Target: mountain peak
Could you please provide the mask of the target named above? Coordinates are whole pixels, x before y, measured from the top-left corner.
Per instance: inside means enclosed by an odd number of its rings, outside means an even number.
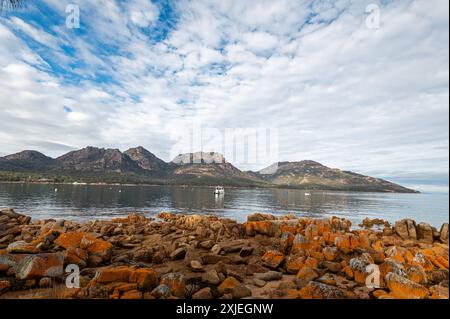
[[[176,157],[171,162],[178,165],[195,164],[222,164],[226,163],[225,157],[221,153],[215,152],[204,152],[200,151],[200,152],[181,154]]]
[[[139,167],[145,170],[150,171],[165,169],[168,164],[157,157],[152,153],[143,147],[139,146],[134,148],[131,148],[124,152],[127,156],[137,163]]]
[[[82,149],[73,151],[61,156],[56,159],[58,166],[58,168],[66,170],[97,171],[115,171],[119,172],[124,171],[132,171],[137,169],[137,165],[129,158],[117,149],[107,149],[88,146]]]
[[[54,159],[51,158],[37,151],[31,150],[26,150],[18,153],[13,154],[0,158],[0,169],[5,170],[15,170],[19,171],[26,170],[47,169],[51,168],[54,164]]]

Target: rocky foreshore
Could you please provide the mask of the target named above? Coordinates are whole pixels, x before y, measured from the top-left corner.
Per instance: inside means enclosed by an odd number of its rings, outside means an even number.
[[[244,224],[214,216],[182,215],[161,212],[155,219],[136,214],[107,221],[94,221],[81,224],[62,220],[45,220],[37,221],[8,209],[0,211],[0,298],[79,299],[103,298],[124,299],[170,299],[174,298],[197,299],[233,298],[278,299],[386,299],[390,298],[415,299],[448,299],[449,267],[448,222],[438,230],[427,224],[405,219],[390,225],[387,221],[366,219],[358,227],[351,227],[350,221],[335,217],[324,219],[299,218],[290,214],[281,218],[257,213],[249,216]],[[67,288],[68,265],[77,265],[80,270],[79,288]],[[368,282],[378,284],[375,288],[368,286]]]

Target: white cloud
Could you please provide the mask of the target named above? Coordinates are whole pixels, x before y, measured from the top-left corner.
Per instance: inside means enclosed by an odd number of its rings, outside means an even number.
[[[94,2],[80,0],[81,24],[87,34],[73,32],[60,26],[43,26],[15,18],[0,20],[0,95],[2,99],[0,114],[5,123],[0,129],[2,152],[10,153],[37,145],[51,155],[59,155],[70,147],[93,145],[125,148],[141,144],[168,161],[178,132],[185,133],[190,119],[195,119],[215,128],[275,127],[280,129],[280,160],[314,159],[328,165],[383,177],[430,176],[448,180],[448,84],[448,4],[440,1],[393,1],[381,6],[381,28],[373,31],[365,26],[365,3],[346,1],[292,1],[288,0],[236,1],[179,1],[173,4],[177,18],[166,38],[156,44],[139,28],[160,27],[159,7],[149,1],[120,2],[108,0]],[[15,27],[59,54],[45,58],[12,31]],[[69,76],[50,72],[52,62],[82,78],[76,82]],[[75,52],[72,56],[61,56],[61,43],[69,43]],[[258,165],[240,165],[244,169],[260,169]],[[51,1],[62,15],[64,6]],[[64,113],[64,106],[70,107],[74,112]],[[57,33],[57,38],[48,31],[48,27]],[[27,143],[26,135],[34,137]]]
[[[158,7],[149,0],[135,0],[130,2],[128,6],[129,10],[130,18],[133,23],[140,27],[145,28],[153,24],[157,20],[159,15],[159,11]]]

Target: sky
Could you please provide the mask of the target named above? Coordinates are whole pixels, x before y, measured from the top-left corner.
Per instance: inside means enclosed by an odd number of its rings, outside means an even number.
[[[0,156],[28,149],[37,150],[54,157],[88,145],[122,150],[141,145],[168,162],[179,153],[194,151],[215,151],[225,153],[227,160],[244,170],[259,170],[275,161],[315,160],[325,165],[383,178],[424,191],[449,191],[449,2],[441,0],[357,0],[195,0],[133,0],[129,1],[109,0],[40,0],[15,11],[2,10],[0,18]],[[246,129],[252,135],[256,129],[265,130],[271,149],[256,160],[238,159],[239,146],[232,146],[231,156],[224,149],[243,137]],[[193,142],[200,126],[201,144]]]

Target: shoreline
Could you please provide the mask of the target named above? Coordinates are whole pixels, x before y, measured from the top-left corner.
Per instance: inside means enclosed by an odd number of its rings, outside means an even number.
[[[449,255],[447,222],[439,230],[427,224],[405,219],[392,225],[380,219],[365,219],[358,229],[352,229],[351,221],[336,217],[318,219],[300,218],[290,215],[279,217],[258,213],[249,215],[244,223],[208,215],[183,215],[161,212],[155,220],[136,213],[125,217],[81,223],[49,220],[39,221],[8,209],[0,211],[0,298],[86,299],[100,298],[105,299],[280,299],[385,299],[448,298],[448,263]],[[68,274],[64,270],[69,265],[76,265],[80,271],[80,288],[69,288],[65,284]],[[378,287],[372,289],[366,285],[369,264],[378,268],[380,273]]]
[[[218,185],[202,185],[180,184],[161,183],[161,184],[144,183],[140,184],[134,183],[121,183],[85,182],[76,183],[62,182],[51,182],[29,181],[12,181],[0,180],[0,184],[21,184],[44,185],[62,185],[85,186],[120,186],[137,187],[141,186],[146,187],[168,187],[191,188],[214,188]],[[298,186],[276,185],[261,185],[259,186],[226,186],[226,188],[237,189],[262,189],[285,190],[298,190],[308,192],[348,192],[365,194],[363,193],[376,194],[422,194],[422,192],[415,190],[408,192],[378,191],[380,190],[355,190],[337,189],[303,188]]]
[[[58,182],[21,181],[4,181],[0,180],[0,184],[16,184],[47,185],[61,185],[84,186],[113,186],[136,187],[164,187],[187,188],[204,188],[213,189],[218,185],[200,185],[178,184],[143,184],[127,183],[123,184],[117,183],[80,183]],[[294,187],[288,187],[285,185],[280,185],[279,187],[273,186],[226,186],[226,188],[233,189],[258,189],[281,190],[295,190],[309,192],[335,192],[339,193],[376,194],[393,194],[416,195],[425,194],[419,191],[411,192],[392,192],[388,191],[384,192],[380,191],[358,190],[327,189],[317,189]]]

